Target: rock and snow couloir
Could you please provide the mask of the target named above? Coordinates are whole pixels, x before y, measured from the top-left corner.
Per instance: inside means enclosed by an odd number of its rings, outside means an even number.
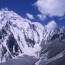
[[[1,10],[0,13],[0,51],[1,49],[0,54],[0,62],[3,61],[5,61],[14,57],[23,53],[24,54],[32,56],[34,56],[38,57],[39,55],[39,51],[40,53],[41,48],[40,44],[44,36],[44,33],[46,33],[46,30],[45,29],[40,23],[36,22],[35,23],[30,21],[30,20],[22,18],[22,17],[12,11],[5,10]]]
[[[36,22],[31,22],[30,20],[23,18],[14,12],[12,11],[5,10],[1,10],[0,13],[0,63],[6,61],[10,59],[13,59],[15,57],[23,54],[24,55],[33,56],[40,59],[39,60],[39,61],[36,62],[35,65],[54,65],[54,61],[55,63],[57,59],[58,65],[59,65],[59,63],[58,59],[61,58],[63,61],[63,57],[65,54],[65,29],[64,27],[60,29],[50,31],[46,29],[46,27],[41,25],[40,23]]]

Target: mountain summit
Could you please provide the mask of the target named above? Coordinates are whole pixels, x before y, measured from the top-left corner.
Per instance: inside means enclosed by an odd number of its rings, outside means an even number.
[[[14,12],[12,11],[8,11],[7,9],[5,10],[1,10],[0,13],[0,63],[8,60],[11,59],[15,58],[17,56],[22,56],[23,53],[23,55],[34,56],[34,57],[39,59],[38,60],[36,63],[33,64],[38,65],[53,65],[57,62],[59,63],[57,64],[54,65],[58,65],[59,65],[59,64],[62,65],[62,64],[60,64],[61,63],[59,62],[63,60],[64,61],[65,57],[64,59],[65,55],[65,29],[64,27],[59,29],[50,31],[46,29],[46,27],[41,25],[40,23],[36,22],[31,22],[30,20],[23,18]],[[63,59],[61,60],[59,59]]]
[[[22,18],[22,17],[12,11],[5,10],[1,10],[3,11],[0,11],[0,51],[1,49],[0,54],[0,61],[4,61],[2,60],[5,59],[5,61],[14,57],[23,53],[24,54],[30,55],[33,56],[38,56],[36,53],[40,51],[40,48],[38,48],[43,38],[43,35],[44,31],[45,31],[43,26],[39,23],[38,22],[34,23],[33,21],[33,24],[30,20]],[[31,52],[32,50],[32,54]]]

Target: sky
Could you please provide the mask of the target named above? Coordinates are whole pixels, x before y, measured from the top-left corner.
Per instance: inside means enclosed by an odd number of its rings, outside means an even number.
[[[33,22],[38,22],[42,24],[44,27],[44,25],[48,25],[48,26],[53,28],[53,29],[57,27],[57,28],[61,28],[61,27],[65,26],[65,0],[0,0],[0,9],[5,8],[7,7],[9,11],[10,10],[11,10],[15,12],[24,18],[26,18],[32,21]]]

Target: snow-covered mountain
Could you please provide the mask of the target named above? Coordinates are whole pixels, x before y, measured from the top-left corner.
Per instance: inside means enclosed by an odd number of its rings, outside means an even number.
[[[55,65],[59,65],[60,61],[57,59],[61,59],[62,58],[61,62],[63,59],[63,62],[65,58],[62,57],[65,57],[65,29],[64,27],[60,29],[50,31],[46,29],[46,27],[41,25],[40,23],[36,22],[31,22],[30,20],[23,18],[14,12],[12,11],[5,10],[1,10],[0,13],[0,63],[6,61],[10,59],[14,59],[14,57],[19,56],[25,55],[32,56],[33,56],[39,60],[35,63],[33,64],[38,65],[54,65],[54,64],[54,63],[58,62],[58,64],[56,64]],[[60,65],[62,65],[61,63]]]
[[[40,44],[44,36],[46,38],[45,36],[48,35],[46,32],[45,28],[40,24],[41,23],[35,22],[35,23],[30,21],[30,20],[22,18],[22,17],[12,11],[5,10],[1,10],[0,13],[0,51],[1,49],[0,54],[0,62],[3,61],[5,61],[14,57],[21,54],[24,54],[32,56],[39,57],[39,53],[41,49],[41,48]]]
[[[41,43],[45,45],[41,46],[43,47],[41,53],[40,52],[40,57],[39,61],[37,61],[35,65],[65,65],[65,28],[63,27],[59,29],[53,31],[52,36],[49,40],[49,42],[48,40],[46,45],[44,43],[46,42],[43,42]]]

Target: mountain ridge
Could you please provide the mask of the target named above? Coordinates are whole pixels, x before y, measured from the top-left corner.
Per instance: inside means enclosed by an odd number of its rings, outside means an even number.
[[[2,10],[1,12],[0,10],[0,63],[3,62],[4,62],[10,59],[17,58],[15,57],[21,55],[22,57],[22,53],[24,55],[33,56],[39,59],[36,63],[33,64],[38,65],[45,65],[49,64],[49,65],[53,64],[53,65],[55,64],[50,62],[55,62],[55,60],[56,60],[63,57],[64,56],[65,46],[64,47],[65,43],[64,45],[65,40],[64,42],[65,38],[65,27],[55,30],[50,30],[52,31],[47,30],[46,27],[41,25],[40,23],[36,22],[31,22],[30,20],[23,18],[17,14],[15,12],[6,10]]]
[[[21,53],[21,52],[25,54],[28,54],[28,56],[31,51],[31,50],[35,50],[29,55],[33,55],[34,57],[34,53],[35,54],[37,50],[36,51],[37,48],[36,47],[36,43],[39,47],[39,43],[41,42],[42,38],[43,35],[42,35],[44,28],[41,24],[37,22],[36,23],[32,22],[34,23],[30,22],[30,20],[25,19],[21,17],[12,11],[5,10],[7,11],[4,10],[2,11],[0,11],[0,26],[1,24],[0,33],[0,40],[3,47],[1,48],[5,47],[7,51],[7,52],[4,53],[5,56],[9,55],[9,56],[13,57],[11,56],[18,55],[15,53],[19,52],[17,53]],[[36,49],[34,49],[33,47],[35,46]],[[3,53],[2,51],[1,53]]]

